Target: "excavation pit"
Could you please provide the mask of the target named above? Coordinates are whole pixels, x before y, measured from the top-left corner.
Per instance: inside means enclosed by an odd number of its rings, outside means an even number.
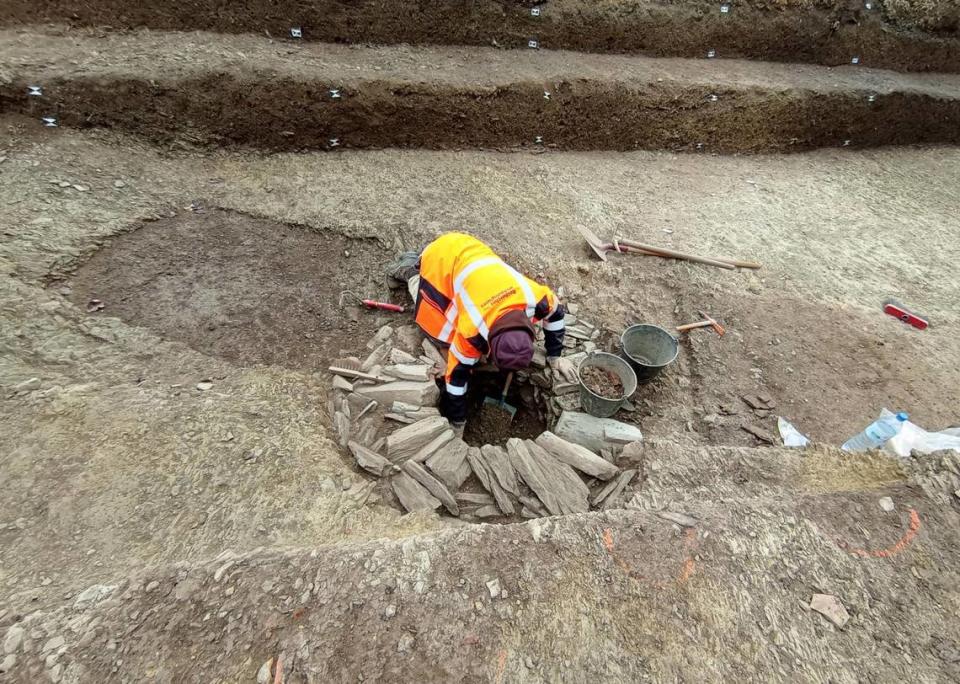
[[[374,240],[360,240],[217,209],[202,209],[195,205],[196,210],[141,225],[138,229],[115,238],[57,286],[70,285],[69,299],[84,310],[95,299],[104,305],[90,316],[113,316],[204,353],[244,366],[266,364],[308,371],[323,368],[344,349],[353,348],[357,339],[367,339],[388,316],[360,310],[352,299],[340,307],[340,293],[345,290],[366,295],[389,296],[381,277],[382,251]]]
[[[506,376],[496,372],[477,372],[471,380],[471,385],[468,391],[468,418],[464,433],[464,441],[473,446],[482,446],[486,444],[503,445],[511,438],[534,439],[547,429],[544,407],[529,381],[522,378],[515,378],[507,395],[506,403],[516,408],[516,413],[511,420],[508,412],[495,406],[484,406],[484,400],[489,396],[499,401]]]

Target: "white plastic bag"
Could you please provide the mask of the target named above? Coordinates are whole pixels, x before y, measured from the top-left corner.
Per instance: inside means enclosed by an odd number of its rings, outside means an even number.
[[[806,447],[809,443],[809,439],[801,433],[788,421],[782,417],[778,417],[778,427],[784,446],[791,447]]]
[[[941,450],[952,450],[960,452],[960,428],[952,428],[937,432],[929,432],[909,421],[904,422],[901,431],[884,445],[883,450],[901,457],[909,457],[912,451],[925,454]],[[893,414],[885,408],[881,412],[881,417]]]

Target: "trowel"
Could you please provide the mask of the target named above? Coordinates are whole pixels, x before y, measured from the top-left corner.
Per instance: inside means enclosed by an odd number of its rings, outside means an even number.
[[[514,372],[510,371],[507,376],[500,398],[490,397],[485,397],[481,411],[486,410],[489,406],[491,409],[503,410],[509,417],[508,422],[512,421],[517,411],[516,407],[506,403],[506,397],[514,377]]]

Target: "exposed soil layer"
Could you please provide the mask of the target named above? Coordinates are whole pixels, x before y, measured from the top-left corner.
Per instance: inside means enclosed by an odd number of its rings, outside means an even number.
[[[204,209],[151,223],[117,238],[87,261],[66,281],[72,289],[69,298],[82,308],[92,299],[102,300],[104,308],[90,316],[112,316],[148,329],[165,338],[184,342],[191,348],[241,364],[269,364],[314,371],[346,349],[353,353],[359,340],[367,340],[380,322],[375,313],[360,312],[345,298],[343,307],[338,306],[340,291],[368,292],[378,284],[370,275],[379,273],[382,253],[374,241],[351,240],[331,233],[321,234],[304,227],[286,225],[233,212]]]
[[[505,402],[516,409],[516,413],[511,420],[509,412],[496,406],[483,405],[486,397],[500,398],[505,378],[497,373],[476,372],[471,380],[468,392],[469,413],[464,433],[464,440],[475,447],[489,444],[502,445],[510,438],[533,439],[540,435],[546,428],[545,422],[541,419],[537,407],[524,400],[527,393],[524,388],[524,383],[520,383],[515,380]]]
[[[137,3],[126,0],[55,0],[39,3],[28,0],[7,0],[0,9],[0,24],[9,26],[40,22],[69,22],[76,26],[101,26],[118,29],[142,28],[264,34],[289,38],[291,27],[301,28],[302,40],[341,43],[494,45],[507,48],[525,48],[530,40],[537,40],[542,47],[593,52],[636,52],[651,56],[699,57],[714,48],[720,56],[833,65],[846,64],[856,55],[871,66],[915,71],[960,71],[960,42],[956,38],[956,9],[946,2],[931,12],[936,21],[921,21],[907,12],[898,13],[896,22],[881,12],[879,0],[868,11],[862,2],[831,0],[823,2],[727,3],[728,13],[721,12],[721,3],[698,0],[665,4],[641,0],[598,2],[591,0],[553,0],[539,5],[539,17],[531,14],[532,1],[520,0],[471,0],[456,2],[345,0],[260,0],[231,4],[227,12],[222,2],[210,0]],[[919,24],[934,32],[917,31]]]
[[[485,49],[297,47],[292,52],[266,40],[245,36],[222,37],[179,34],[144,34],[134,41],[8,35],[10,42],[0,49],[2,60],[18,65],[0,91],[0,112],[56,117],[62,126],[111,128],[131,132],[158,143],[186,142],[211,146],[246,146],[272,150],[399,147],[447,149],[461,148],[603,150],[664,149],[721,152],[797,151],[820,147],[960,142],[960,78],[949,75],[908,75],[854,68],[833,69],[719,60],[669,60],[529,51],[514,53]],[[43,97],[28,96],[28,85],[42,84]],[[247,57],[238,67],[237,52]]]
[[[580,377],[587,389],[602,397],[610,399],[619,399],[623,397],[624,391],[623,384],[620,379],[613,373],[605,369],[595,366],[589,366],[580,369]]]

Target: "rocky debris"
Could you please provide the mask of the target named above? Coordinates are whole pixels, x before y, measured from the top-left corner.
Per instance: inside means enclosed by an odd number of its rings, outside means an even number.
[[[396,462],[410,458],[438,437],[449,430],[449,422],[441,416],[433,416],[404,427],[394,432],[387,437],[387,456],[391,461]]]
[[[774,400],[769,395],[764,394],[760,395],[745,395],[740,398],[752,409],[756,411],[770,411],[776,407]]]
[[[471,469],[467,459],[468,446],[462,439],[454,439],[448,442],[427,459],[426,466],[451,490],[456,491],[470,475]]]
[[[850,616],[842,602],[835,596],[823,594],[814,594],[809,605],[811,609],[823,615],[838,628],[843,629],[849,620]]]
[[[612,419],[606,418],[598,418],[582,412],[564,411],[552,431],[559,437],[567,441],[584,447],[596,453],[600,452],[604,449],[611,449],[617,452],[624,445],[643,440],[642,432],[635,426]]]
[[[569,513],[584,512],[588,510],[587,500],[589,490],[572,469],[558,461],[532,441],[524,441],[514,438],[507,442],[507,451],[514,468],[526,484],[538,498],[550,515],[559,515]]]
[[[489,595],[491,599],[495,599],[501,597],[502,590],[499,578],[495,578],[490,580],[485,583],[488,590]]]
[[[5,674],[11,672],[15,666],[17,658],[15,654],[11,653],[11,654],[6,655],[0,663],[0,674]]]
[[[422,382],[410,381],[395,381],[380,385],[368,386],[355,389],[358,393],[366,395],[384,405],[397,401],[405,403],[424,406],[429,405],[436,405],[439,398],[439,390],[435,382],[431,381]]]
[[[272,674],[274,659],[270,658],[262,664],[258,671],[256,679],[257,684],[271,684]]]
[[[547,430],[536,439],[536,443],[560,461],[588,475],[604,480],[608,480],[619,474],[619,468],[581,446],[567,441]]]
[[[399,468],[382,456],[374,451],[356,442],[352,441],[347,445],[359,466],[377,477],[381,477],[399,471]]]
[[[109,585],[97,584],[89,587],[78,595],[75,600],[75,606],[80,607],[88,604],[92,605],[103,599],[112,593],[118,587],[115,585]]]
[[[431,495],[429,491],[405,472],[400,472],[391,478],[391,486],[402,506],[409,512],[421,510],[435,510],[442,505],[440,501]]]
[[[893,512],[896,508],[894,503],[891,497],[881,497],[878,502],[881,509],[885,512]]]
[[[334,375],[333,379],[332,386],[334,390],[340,390],[348,393],[353,392],[353,385],[340,375]]]
[[[633,469],[629,469],[620,473],[618,477],[611,479],[590,498],[590,504],[595,507],[599,507],[603,510],[607,510],[613,506],[618,498],[633,479],[637,471]]]
[[[419,463],[424,462],[446,444],[456,437],[451,429],[447,429],[421,449],[413,456],[409,459]]]
[[[407,460],[402,467],[403,471],[425,487],[428,492],[441,502],[444,506],[452,515],[459,516],[460,512],[459,507],[454,497],[448,489],[442,482],[432,475],[419,463],[412,460]]]
[[[397,645],[397,653],[406,653],[412,650],[415,642],[415,637],[407,631],[400,638]]]
[[[415,363],[407,363],[403,364],[397,364],[384,367],[383,372],[385,375],[403,380],[420,381],[427,381],[430,377],[431,367],[423,364]]]
[[[492,472],[482,453],[482,449],[476,447],[468,449],[467,458],[474,473],[480,481],[484,488],[492,494],[500,511],[507,515],[513,515],[515,510],[513,504],[507,493],[500,485],[496,477]],[[483,449],[487,449],[490,445],[485,445]]]

